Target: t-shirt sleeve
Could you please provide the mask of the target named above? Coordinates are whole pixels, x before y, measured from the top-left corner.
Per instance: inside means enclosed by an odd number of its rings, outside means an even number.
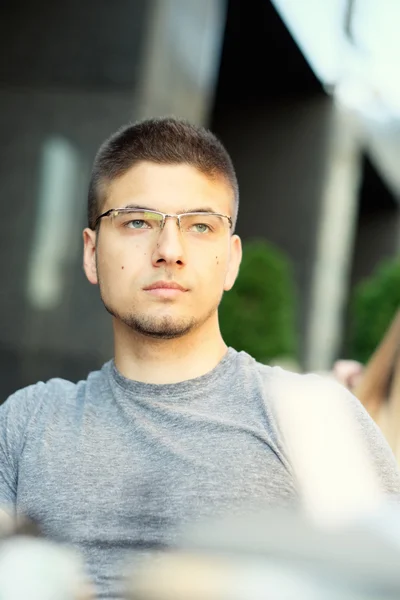
[[[16,501],[18,474],[18,463],[24,446],[27,427],[35,411],[36,405],[35,398],[38,385],[34,385],[20,390],[8,398],[0,407],[0,507],[10,511],[14,511]]]
[[[399,466],[391,449],[383,434],[378,426],[373,420],[359,400],[351,393],[340,385],[335,383],[345,396],[352,414],[369,451],[371,460],[385,492],[395,495],[400,499],[400,475]]]

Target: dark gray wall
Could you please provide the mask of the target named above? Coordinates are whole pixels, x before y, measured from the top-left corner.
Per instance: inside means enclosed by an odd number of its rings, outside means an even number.
[[[359,194],[359,206],[351,275],[351,286],[350,293],[359,282],[370,275],[382,260],[393,257],[397,253],[399,245],[398,241],[400,228],[400,214],[398,202],[369,157],[365,156],[363,161],[362,178]]]
[[[55,2],[51,0],[3,0],[0,4],[0,36],[2,51],[2,59],[0,69],[0,85],[27,88],[48,87],[58,87],[62,89],[79,88],[84,89],[132,91],[138,76],[141,59],[141,51],[148,9],[152,3],[145,0],[97,0],[93,2],[82,2],[78,0],[69,0],[65,2]]]

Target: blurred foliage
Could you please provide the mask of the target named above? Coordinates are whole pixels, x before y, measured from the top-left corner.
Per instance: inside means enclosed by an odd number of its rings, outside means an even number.
[[[295,313],[295,287],[290,262],[279,250],[264,241],[253,241],[244,245],[242,262],[239,274],[233,289],[225,293],[219,309],[221,331],[226,343],[239,351],[244,350],[260,362],[267,363],[277,358],[297,358],[297,337]]]
[[[400,305],[400,258],[383,261],[370,277],[356,286],[351,313],[351,332],[350,347],[351,357],[364,363],[368,361],[385,334]]]

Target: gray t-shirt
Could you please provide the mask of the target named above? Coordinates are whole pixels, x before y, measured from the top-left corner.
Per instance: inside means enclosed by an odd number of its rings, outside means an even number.
[[[262,365],[245,353],[230,349],[222,360],[211,372],[203,376],[175,384],[153,385],[128,380],[117,371],[112,360],[77,384],[58,379],[24,388],[13,395],[0,407],[0,503],[37,520],[49,538],[74,545],[83,555],[99,598],[119,599],[122,595],[120,577],[131,551],[141,552],[175,545],[181,528],[204,518],[222,516],[263,504],[278,505],[296,502],[296,483],[278,431],[270,392],[272,378],[286,376],[283,370]],[[359,402],[349,394],[355,413],[369,444],[386,490],[398,494],[400,487],[396,464],[388,447]],[[300,396],[302,375],[298,375]]]

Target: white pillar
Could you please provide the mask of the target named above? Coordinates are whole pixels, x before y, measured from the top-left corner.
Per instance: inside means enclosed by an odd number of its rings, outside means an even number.
[[[335,358],[342,338],[343,320],[349,282],[356,227],[361,169],[361,137],[358,119],[355,114],[337,103],[332,126],[331,146],[327,162],[327,172],[322,197],[318,236],[311,295],[309,329],[307,338],[305,364],[307,370],[316,370],[321,371],[330,369]]]

